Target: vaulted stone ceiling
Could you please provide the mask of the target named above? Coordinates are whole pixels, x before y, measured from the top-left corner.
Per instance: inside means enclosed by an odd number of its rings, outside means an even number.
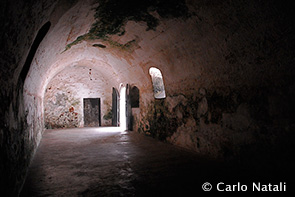
[[[286,139],[294,137],[290,132],[294,127],[294,58],[295,54],[293,5],[274,0],[266,1],[246,1],[164,0],[129,1],[105,0],[59,0],[27,1],[12,0],[4,1],[0,8],[1,29],[0,33],[1,49],[0,57],[1,67],[0,77],[1,85],[0,96],[2,103],[0,110],[2,117],[0,134],[1,160],[7,162],[0,165],[0,169],[6,173],[2,177],[12,177],[8,182],[19,189],[26,171],[18,166],[27,166],[42,136],[45,126],[46,95],[54,83],[57,89],[60,83],[71,84],[70,76],[75,76],[77,83],[71,87],[75,88],[79,81],[93,87],[89,74],[89,69],[98,83],[104,83],[103,95],[110,95],[112,87],[119,88],[121,83],[137,86],[140,93],[140,108],[134,112],[134,130],[173,144],[184,147],[209,157],[226,159],[233,158],[248,151],[277,152],[289,150],[290,145]],[[162,71],[167,99],[154,99],[152,82],[149,73],[149,67],[156,67]],[[27,64],[31,49],[40,29],[50,23],[50,27],[37,47],[31,62]],[[110,104],[110,96],[105,96],[104,116]],[[266,151],[264,147],[273,147]]]

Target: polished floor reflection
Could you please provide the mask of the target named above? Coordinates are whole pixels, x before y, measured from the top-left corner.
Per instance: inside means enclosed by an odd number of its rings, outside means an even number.
[[[273,174],[266,172],[260,174],[258,169],[256,172],[249,168],[208,160],[196,154],[140,134],[133,132],[123,132],[116,128],[111,127],[107,128],[86,128],[55,130],[46,130],[29,170],[27,178],[21,196],[165,196],[169,195],[178,196],[194,195],[202,192],[202,184],[209,181],[214,186],[218,182],[232,183],[252,181],[257,180],[271,180]]]

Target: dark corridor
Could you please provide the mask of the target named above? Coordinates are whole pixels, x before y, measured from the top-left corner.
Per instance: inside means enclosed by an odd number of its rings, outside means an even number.
[[[265,185],[287,185],[287,192],[295,189],[293,180],[295,147],[295,79],[295,1],[263,0],[229,0],[217,1],[195,0],[150,0],[146,1],[124,0],[42,0],[38,1],[18,0],[1,0],[0,12],[0,196],[18,196],[25,182],[31,196],[121,196],[163,196],[172,195],[189,196],[202,190],[203,182],[212,182],[216,191],[216,183],[247,185],[249,191],[253,182]]]

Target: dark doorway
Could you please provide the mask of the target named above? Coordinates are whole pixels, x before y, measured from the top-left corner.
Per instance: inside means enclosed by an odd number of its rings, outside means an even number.
[[[100,98],[85,98],[83,99],[84,109],[84,126],[87,127],[94,127],[101,126],[101,111]]]
[[[139,108],[139,89],[135,86],[133,86],[130,90],[130,98],[131,108]]]
[[[112,95],[112,126],[119,126],[119,94],[117,89],[115,88],[113,88]]]

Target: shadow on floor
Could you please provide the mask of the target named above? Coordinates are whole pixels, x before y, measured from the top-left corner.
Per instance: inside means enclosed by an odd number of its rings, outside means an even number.
[[[259,182],[262,184],[276,184],[287,182],[287,187],[291,189],[291,182],[286,181],[291,177],[290,166],[276,166],[259,163],[255,165],[247,165],[237,162],[224,163],[206,159],[196,154],[182,149],[133,132],[122,132],[118,130],[101,130],[94,128],[81,128],[77,129],[49,130],[45,132],[39,147],[29,170],[27,178],[20,196],[166,196],[170,195],[175,196],[195,196],[203,192],[202,186],[206,181],[212,184],[212,191],[217,191],[217,183],[224,182],[224,190],[226,184],[232,185],[237,184],[246,185],[248,191],[252,191],[252,186],[253,182]]]

